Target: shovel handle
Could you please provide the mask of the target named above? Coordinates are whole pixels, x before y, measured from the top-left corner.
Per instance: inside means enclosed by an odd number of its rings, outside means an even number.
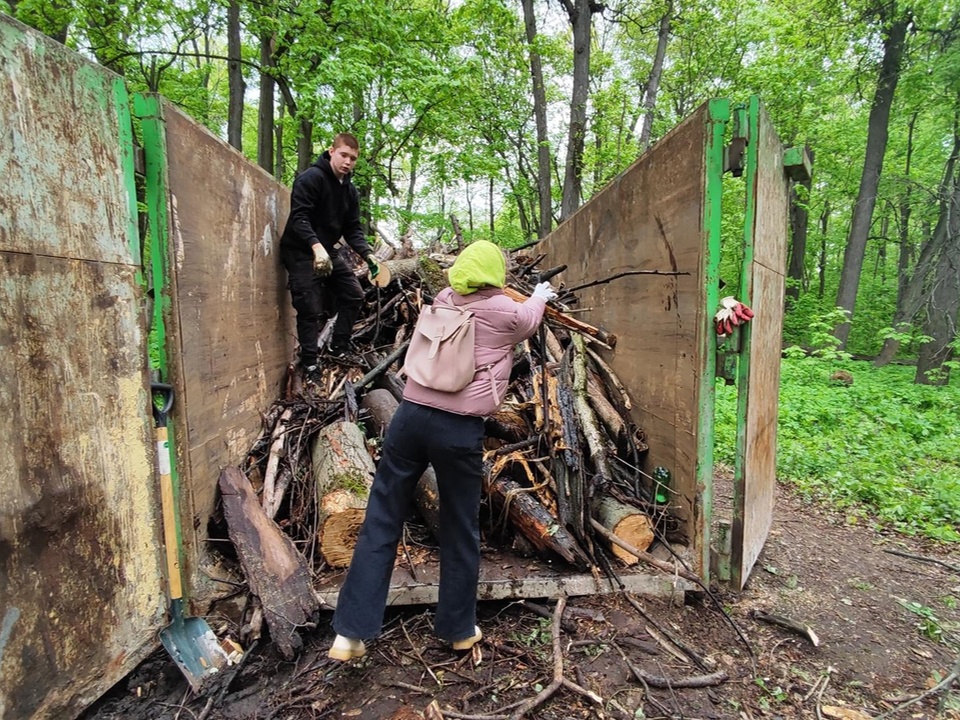
[[[155,431],[157,464],[160,483],[164,541],[170,601],[179,601],[183,596],[180,562],[178,548],[176,501],[174,494],[170,447],[167,423],[167,415],[173,404],[174,395],[172,386],[160,383],[151,383],[151,393],[163,395],[163,401],[160,407],[151,402],[156,423]]]
[[[177,600],[182,598],[181,570],[178,554],[175,502],[172,479],[168,433],[166,425],[155,429],[157,461],[159,469],[164,539],[168,580],[171,600]]]

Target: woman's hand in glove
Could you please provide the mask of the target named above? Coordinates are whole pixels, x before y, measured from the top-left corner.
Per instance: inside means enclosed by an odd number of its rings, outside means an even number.
[[[370,278],[373,279],[377,277],[380,271],[380,267],[376,259],[371,255],[366,258],[366,263],[368,267]]]
[[[542,282],[537,284],[532,294],[533,297],[541,298],[546,302],[554,299],[558,297],[558,293],[553,288],[549,282]]]
[[[318,243],[312,246],[314,256],[313,267],[315,274],[322,276],[326,276],[330,274],[333,268],[331,259],[322,244]]]

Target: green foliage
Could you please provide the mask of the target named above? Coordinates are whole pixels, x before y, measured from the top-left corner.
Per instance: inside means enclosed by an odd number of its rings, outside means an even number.
[[[946,542],[960,542],[960,389],[958,382],[945,386],[913,385],[914,368],[896,365],[876,369],[866,362],[801,355],[782,360],[777,458],[778,478],[796,486],[804,493],[844,510],[868,512],[884,524],[907,534],[918,534]],[[718,384],[716,457],[719,462],[733,463],[736,431],[736,388]],[[850,386],[830,381],[834,373],[843,370],[854,378]]]

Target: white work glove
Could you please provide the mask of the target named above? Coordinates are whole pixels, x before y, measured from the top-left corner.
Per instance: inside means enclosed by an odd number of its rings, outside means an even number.
[[[721,309],[716,314],[714,318],[717,334],[722,337],[731,334],[734,328],[746,323],[754,317],[754,313],[750,308],[736,300],[733,296],[727,296],[720,300]]]
[[[554,299],[558,297],[558,293],[553,288],[549,282],[542,282],[537,284],[532,294],[533,297],[541,298],[546,302]]]
[[[322,276],[326,276],[330,274],[333,268],[331,259],[322,244],[318,243],[312,246],[314,256],[313,267],[316,274]]]

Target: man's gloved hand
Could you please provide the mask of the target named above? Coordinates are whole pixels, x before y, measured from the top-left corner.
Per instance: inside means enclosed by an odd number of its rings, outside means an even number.
[[[312,246],[314,256],[313,267],[316,274],[322,276],[327,276],[332,272],[333,266],[329,255],[321,243],[317,243]]]
[[[734,328],[745,323],[754,317],[754,313],[750,308],[736,300],[733,296],[727,296],[720,300],[721,308],[714,317],[717,335],[724,336],[731,334]]]
[[[370,276],[371,280],[372,279],[376,278],[380,271],[380,267],[376,259],[371,255],[366,258],[366,263],[368,267]]]
[[[542,282],[537,284],[532,294],[533,297],[541,298],[546,302],[554,299],[558,297],[558,293],[553,288],[549,282]]]

